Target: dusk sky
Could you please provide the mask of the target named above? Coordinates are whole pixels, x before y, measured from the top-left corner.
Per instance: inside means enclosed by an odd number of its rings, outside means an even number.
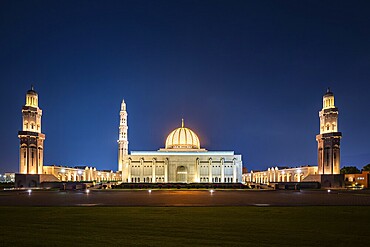
[[[19,140],[16,133],[22,128],[21,109],[25,102],[25,94],[32,83],[39,94],[39,106],[43,111],[42,132],[46,134],[44,165],[88,165],[103,169],[117,170],[117,146],[120,104],[123,98],[127,102],[130,151],[157,150],[163,147],[168,133],[181,125],[181,118],[185,118],[185,126],[191,128],[200,138],[201,146],[209,150],[233,150],[242,156],[244,166],[249,170],[281,166],[317,165],[317,146],[315,135],[319,133],[318,111],[322,108],[322,97],[328,86],[333,90],[339,113],[339,130],[344,134],[341,143],[341,166],[362,166],[370,163],[370,99],[370,1],[169,1],[2,1],[0,3],[0,80],[2,91],[0,102],[2,106],[1,122],[0,172],[18,171]]]

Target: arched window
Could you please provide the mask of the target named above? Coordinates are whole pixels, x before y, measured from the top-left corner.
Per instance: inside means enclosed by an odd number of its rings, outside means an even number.
[[[329,150],[327,153],[326,159],[327,157],[327,166],[329,166]]]

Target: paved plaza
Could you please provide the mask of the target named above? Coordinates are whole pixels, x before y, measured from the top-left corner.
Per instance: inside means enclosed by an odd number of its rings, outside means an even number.
[[[41,191],[33,190],[32,192],[22,191],[0,191],[0,206],[313,206],[340,205],[357,206],[370,205],[370,191],[329,191],[324,190],[314,191],[278,191],[222,190],[137,190],[92,190],[88,193],[80,191]]]

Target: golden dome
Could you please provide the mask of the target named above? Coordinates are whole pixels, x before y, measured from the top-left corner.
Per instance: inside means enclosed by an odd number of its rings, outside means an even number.
[[[200,142],[198,137],[193,131],[188,128],[184,128],[184,121],[182,118],[182,125],[181,127],[174,130],[169,134],[166,140],[165,148],[168,149],[200,149]]]

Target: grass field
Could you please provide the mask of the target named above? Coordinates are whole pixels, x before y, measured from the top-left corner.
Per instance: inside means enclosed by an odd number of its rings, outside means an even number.
[[[368,241],[370,222],[370,207],[345,207],[336,206],[332,207],[0,207],[0,246],[162,246],[298,246],[367,246]]]

